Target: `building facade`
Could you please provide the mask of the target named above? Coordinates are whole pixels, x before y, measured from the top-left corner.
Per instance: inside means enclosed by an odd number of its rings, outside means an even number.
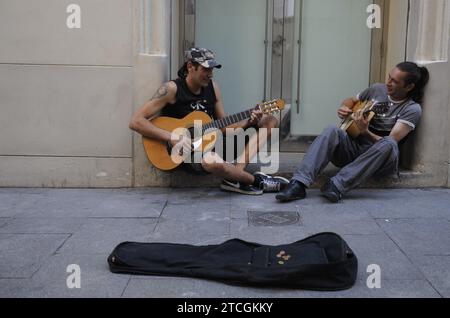
[[[73,0],[0,0],[0,187],[111,187],[174,186],[183,185],[189,176],[182,173],[164,173],[152,167],[145,156],[141,138],[129,130],[128,124],[133,112],[151,98],[161,83],[175,77],[185,49],[194,45],[211,48],[225,67],[214,74],[222,88],[226,109],[229,114],[247,109],[259,101],[280,98],[286,99],[287,107],[280,116],[280,169],[287,173],[301,159],[310,142],[326,125],[336,122],[336,109],[343,99],[356,94],[372,83],[383,81],[388,71],[400,61],[412,60],[429,67],[431,79],[423,106],[424,116],[412,140],[402,148],[403,178],[393,186],[450,187],[450,64],[448,60],[450,29],[450,0],[320,0]],[[198,185],[210,184],[211,180],[199,177]]]

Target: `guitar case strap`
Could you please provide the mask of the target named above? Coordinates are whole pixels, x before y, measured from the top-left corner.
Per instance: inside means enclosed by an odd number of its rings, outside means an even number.
[[[248,242],[238,239],[233,239],[218,245],[199,246],[165,243],[145,243],[125,242],[117,246],[107,259],[111,273],[146,275],[194,277],[219,281],[230,284],[244,285],[264,287],[282,287],[298,289],[330,291],[350,289],[356,281],[358,264],[356,255],[339,235],[332,233],[322,233],[287,245],[272,246]]]

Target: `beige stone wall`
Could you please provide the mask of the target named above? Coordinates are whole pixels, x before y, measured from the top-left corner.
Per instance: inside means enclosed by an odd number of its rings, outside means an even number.
[[[0,131],[0,186],[26,187],[31,186],[68,187],[119,187],[132,185],[132,136],[128,128],[128,121],[131,115],[133,103],[133,67],[134,60],[132,46],[133,2],[120,0],[42,0],[38,1],[18,0],[0,0]],[[66,25],[68,14],[65,9],[71,2],[81,6],[81,29],[69,29]]]
[[[134,16],[136,20],[134,24],[134,66],[133,70],[134,90],[133,112],[150,100],[161,84],[169,80],[171,57],[170,50],[171,46],[170,39],[170,26],[165,22],[170,21],[169,16],[171,13],[168,1],[161,0],[149,2],[143,2],[139,0],[135,0],[134,12]],[[170,186],[172,175],[155,169],[148,161],[142,144],[142,137],[136,133],[132,133],[133,161],[133,180],[132,185],[138,187],[145,187],[150,186],[157,187]],[[157,18],[148,20],[144,29],[152,29],[152,34],[146,35],[140,30],[141,26],[137,21],[141,19],[140,15],[141,5],[151,5],[150,9]],[[151,43],[142,43],[141,36],[151,39]],[[144,8],[145,12],[149,8]]]
[[[135,58],[133,71],[134,85],[134,96],[133,111],[137,110],[151,98],[163,82],[176,77],[178,66],[178,59],[179,55],[178,48],[178,27],[177,20],[179,9],[177,0],[172,2],[172,12],[169,11],[170,8],[169,1],[165,0],[152,1],[152,9],[154,14],[159,13],[158,17],[151,22],[151,27],[153,31],[152,43],[152,47],[148,49],[149,54],[139,54],[139,41],[136,37],[134,46]],[[160,171],[152,166],[147,159],[142,143],[142,138],[138,133],[133,133],[133,186],[138,187],[178,187],[195,186],[193,187],[215,185],[219,182],[209,176],[205,177],[196,176],[194,184],[192,181],[192,176],[182,171],[172,172],[169,173]],[[172,14],[173,23],[172,28],[167,23],[170,13]],[[139,1],[136,1],[135,12],[135,16],[138,16]],[[135,23],[135,34],[139,34],[139,25]],[[166,16],[165,20],[161,16],[161,14]]]
[[[450,123],[449,125],[450,97],[449,89],[450,81],[450,61],[444,59],[443,52],[447,53],[450,49],[448,43],[449,31],[449,21],[443,13],[450,17],[450,6],[449,1],[440,1],[412,0],[408,44],[408,59],[417,61],[428,67],[431,74],[431,79],[427,89],[426,96],[423,106],[424,113],[420,126],[417,131],[412,161],[413,169],[420,174],[414,181],[416,186],[449,186],[449,181]],[[443,37],[447,37],[447,41],[442,41]],[[445,23],[441,22],[447,19]]]
[[[408,0],[391,0],[389,3],[389,20],[387,45],[386,56],[386,74],[400,62],[404,60],[406,56],[406,48],[408,16]]]

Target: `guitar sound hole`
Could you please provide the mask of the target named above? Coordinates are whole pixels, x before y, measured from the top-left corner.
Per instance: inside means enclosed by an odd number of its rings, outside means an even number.
[[[167,152],[169,154],[171,154],[173,146],[172,148],[172,145],[168,142],[166,146]]]
[[[203,136],[201,128],[199,129],[195,129],[195,127],[192,127],[188,128],[188,130],[190,135],[189,137],[193,140],[197,139]]]

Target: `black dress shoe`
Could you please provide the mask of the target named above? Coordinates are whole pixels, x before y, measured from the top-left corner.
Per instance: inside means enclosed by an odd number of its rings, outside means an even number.
[[[333,203],[337,203],[342,199],[342,195],[334,184],[331,180],[328,180],[323,186],[321,189],[322,195],[326,198],[331,202]]]
[[[284,202],[288,202],[296,200],[298,200],[306,198],[306,190],[304,185],[300,182],[296,180],[291,180],[285,189],[277,195],[276,194],[276,199],[279,201]]]

